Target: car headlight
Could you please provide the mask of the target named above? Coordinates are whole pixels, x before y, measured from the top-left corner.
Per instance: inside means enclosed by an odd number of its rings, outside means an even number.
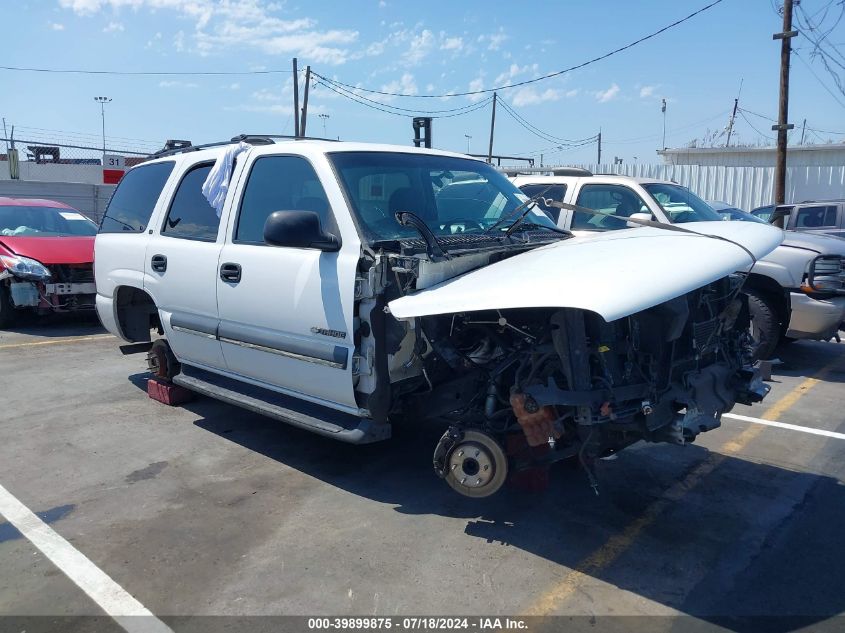
[[[0,264],[7,270],[15,276],[21,279],[28,280],[46,281],[50,279],[51,275],[50,271],[42,264],[36,260],[21,256],[14,256],[0,255]]]
[[[824,255],[815,258],[811,263],[807,278],[805,291],[827,293],[840,293],[845,291],[845,264],[842,257],[837,255]]]

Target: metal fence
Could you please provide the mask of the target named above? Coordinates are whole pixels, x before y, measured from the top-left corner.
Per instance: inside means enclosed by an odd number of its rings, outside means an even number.
[[[774,179],[774,167],[747,167],[638,164],[577,165],[595,173],[612,174],[674,181],[689,188],[705,200],[719,200],[746,210],[765,205],[771,204]],[[787,202],[799,202],[807,200],[836,199],[845,198],[845,165],[833,166],[799,166],[787,168],[786,197]]]
[[[95,184],[115,184],[123,170],[146,159],[147,153],[115,148],[99,148],[90,146],[53,143],[44,140],[0,139],[0,181],[9,180]]]

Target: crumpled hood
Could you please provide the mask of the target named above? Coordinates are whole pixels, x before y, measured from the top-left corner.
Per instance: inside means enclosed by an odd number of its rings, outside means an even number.
[[[638,312],[711,283],[736,271],[748,271],[753,263],[750,256],[740,247],[727,241],[643,226],[632,230],[607,232],[594,237],[575,237],[514,256],[388,303],[391,314],[400,319],[431,315],[495,309],[572,307],[593,311],[610,321]],[[773,251],[783,240],[783,230],[760,223],[702,222],[694,225],[695,232],[723,237],[743,245],[758,259]]]
[[[34,259],[46,265],[55,264],[77,264],[92,263],[94,258],[94,236],[74,237],[46,237],[0,236],[0,246],[14,254]]]
[[[845,256],[845,239],[833,236],[807,232],[788,230],[784,232],[783,246],[812,250],[825,255],[840,255]]]

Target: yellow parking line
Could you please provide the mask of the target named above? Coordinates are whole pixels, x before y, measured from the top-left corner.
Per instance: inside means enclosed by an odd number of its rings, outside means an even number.
[[[717,452],[711,452],[706,459],[690,471],[684,479],[672,485],[662,496],[647,507],[644,512],[621,532],[608,539],[602,546],[581,562],[526,609],[523,615],[548,615],[555,612],[559,605],[575,592],[587,576],[594,575],[609,566],[631,547],[639,535],[657,520],[660,515],[673,503],[677,502],[729,457],[736,454],[749,444],[766,427],[754,425],[748,428],[735,438],[723,444]],[[815,376],[807,378],[768,409],[763,417],[769,420],[775,420],[792,407],[830,372],[839,363],[839,358],[820,370]]]
[[[42,341],[35,341],[23,343],[10,344],[0,345],[0,350],[22,348],[26,347],[41,346],[64,344],[68,344],[110,338],[114,338],[111,334],[90,336]]]

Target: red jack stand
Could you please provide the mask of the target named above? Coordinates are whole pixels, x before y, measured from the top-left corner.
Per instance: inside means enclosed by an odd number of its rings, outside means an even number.
[[[167,405],[172,406],[180,405],[188,402],[194,399],[195,394],[189,390],[171,383],[167,383],[155,378],[150,378],[147,382],[147,391],[150,398]]]
[[[511,472],[508,478],[508,485],[516,490],[535,493],[545,491],[550,484],[549,465],[544,465]],[[507,436],[506,451],[509,456],[517,455],[522,458],[529,456],[536,458],[542,457],[551,450],[548,444],[533,447],[529,446],[523,434],[512,433]]]

